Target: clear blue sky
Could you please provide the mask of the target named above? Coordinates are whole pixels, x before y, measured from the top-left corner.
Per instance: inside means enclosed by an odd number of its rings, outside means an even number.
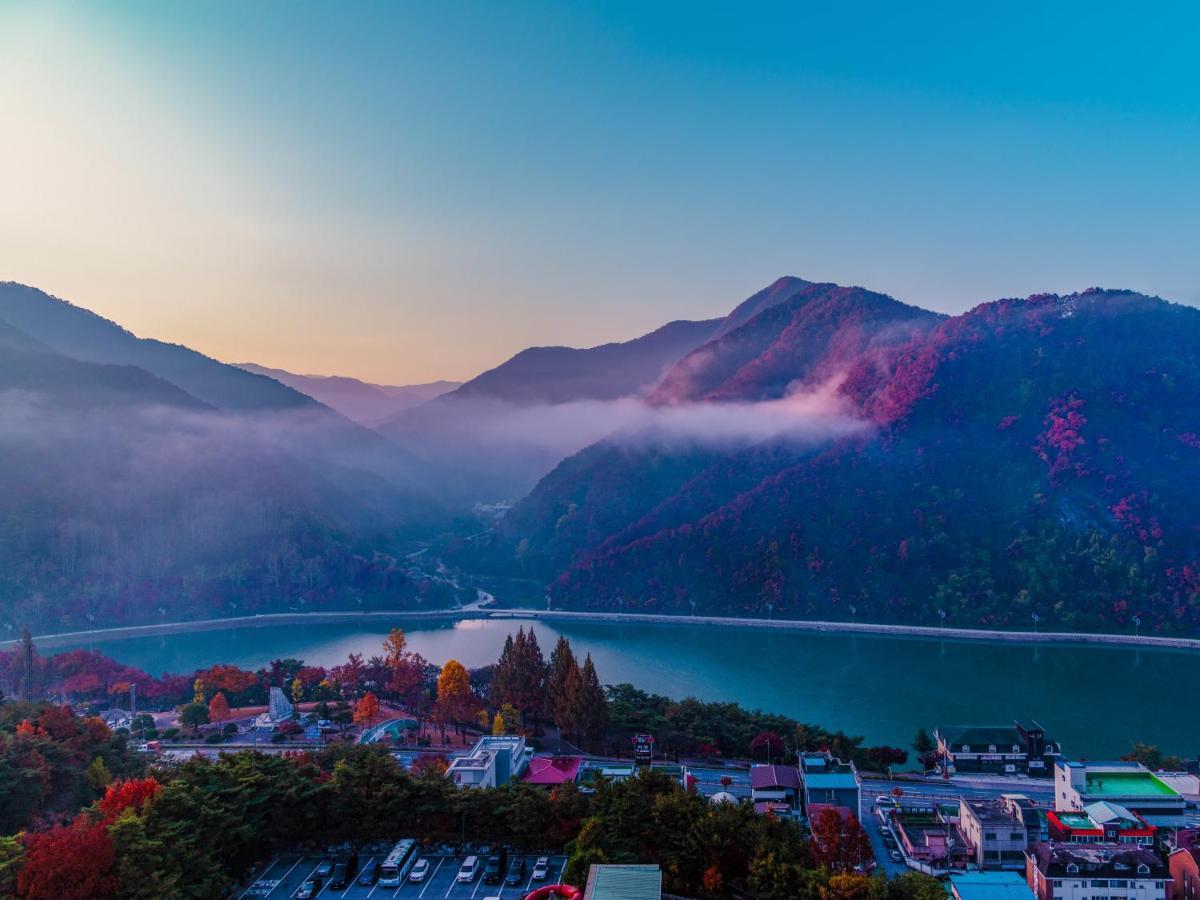
[[[1200,6],[1112,4],[831,4],[331,3],[204,1],[0,5],[0,100],[20,111],[0,190],[0,277],[31,282],[116,318],[137,332],[188,343],[221,358],[399,382],[471,375],[531,343],[590,344],[633,336],[669,319],[715,316],[782,273],[863,285],[951,313],[999,296],[1102,285],[1131,287],[1185,302],[1200,301]]]

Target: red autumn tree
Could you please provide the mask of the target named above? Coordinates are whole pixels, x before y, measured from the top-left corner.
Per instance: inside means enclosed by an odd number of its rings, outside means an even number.
[[[148,802],[158,793],[161,787],[154,777],[114,782],[108,785],[105,795],[99,802],[99,807],[106,823],[112,823],[124,810],[132,808],[136,812],[140,813]]]
[[[857,866],[862,866],[872,858],[873,854],[868,836],[855,816],[850,814],[844,818],[836,808],[826,808],[821,811],[811,826],[812,839],[811,846],[814,859],[835,874],[853,872]]]
[[[113,872],[115,857],[114,847],[103,822],[90,822],[82,816],[69,826],[57,825],[47,831],[26,833],[23,838],[25,853],[24,864],[17,875],[17,896],[26,900],[94,900],[114,896],[118,886],[118,880]]]

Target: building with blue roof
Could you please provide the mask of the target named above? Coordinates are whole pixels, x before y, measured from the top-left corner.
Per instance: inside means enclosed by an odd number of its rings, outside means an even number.
[[[977,871],[973,872],[952,873],[949,877],[951,895],[958,900],[1034,900],[1034,896],[1024,877],[1016,871]]]

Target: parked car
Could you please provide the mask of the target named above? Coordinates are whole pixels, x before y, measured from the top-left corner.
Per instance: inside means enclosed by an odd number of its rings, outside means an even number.
[[[521,885],[525,879],[527,867],[524,857],[518,856],[510,864],[505,880],[505,885],[515,887]]]
[[[536,860],[531,876],[534,881],[544,881],[548,877],[550,862],[548,857],[541,857]]]
[[[876,804],[880,806],[890,806],[894,805],[894,799],[888,795],[877,795],[875,799]]]
[[[331,875],[334,865],[333,858],[325,857],[318,865],[313,874],[321,879],[327,878]]]
[[[479,869],[479,857],[472,855],[466,858],[461,865],[456,877],[456,881],[463,884],[472,883],[478,875]]]
[[[315,897],[322,887],[323,881],[320,877],[311,877],[302,883],[293,895],[296,900],[310,900]]]
[[[902,862],[902,857],[898,850],[894,849],[890,851],[889,856],[892,861],[896,863]]]
[[[416,861],[408,877],[410,882],[417,883],[424,882],[429,873],[430,869],[429,859],[421,858]]]
[[[379,860],[372,858],[363,867],[359,875],[357,882],[359,886],[371,886],[378,880],[379,874]]]
[[[329,887],[340,890],[348,887],[357,869],[357,856],[352,854],[337,861],[334,865]]]
[[[489,885],[495,885],[499,884],[504,880],[506,864],[506,854],[502,851],[501,853],[492,855],[487,858],[484,868],[483,883]]]

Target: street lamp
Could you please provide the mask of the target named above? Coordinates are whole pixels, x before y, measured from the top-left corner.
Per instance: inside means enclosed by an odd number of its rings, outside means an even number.
[[[856,606],[854,604],[850,604],[848,608],[850,612],[852,620],[852,624],[854,624],[857,610]]]
[[[1036,611],[1031,614],[1035,635],[1038,631],[1038,624],[1040,621],[1040,616]]]
[[[1141,617],[1136,615],[1131,618],[1135,626],[1135,638],[1138,638],[1140,635],[1140,626],[1142,623]]]
[[[937,608],[937,614],[939,615],[941,622],[941,627],[945,628],[945,622],[947,614],[945,610],[941,608]]]

